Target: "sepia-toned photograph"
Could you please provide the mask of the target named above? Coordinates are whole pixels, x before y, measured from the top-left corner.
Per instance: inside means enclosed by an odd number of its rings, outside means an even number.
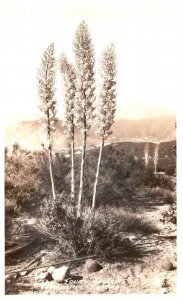
[[[2,70],[5,77],[3,113],[4,123],[4,146],[3,150],[4,172],[4,295],[84,295],[165,294],[176,295],[177,285],[177,125],[176,107],[179,98],[176,77],[178,67],[177,44],[179,20],[179,1],[150,0],[128,1],[53,0],[47,1],[39,0],[3,0],[1,4],[1,35],[3,54]]]

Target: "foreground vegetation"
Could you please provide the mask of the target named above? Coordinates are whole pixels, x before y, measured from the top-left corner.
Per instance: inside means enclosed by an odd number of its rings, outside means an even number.
[[[145,187],[149,187],[144,194],[148,202],[148,197],[161,199],[170,205],[170,211],[162,217],[163,221],[169,217],[169,221],[176,223],[175,187],[169,177],[158,177],[153,174],[153,167],[145,168],[143,160],[133,156],[133,155],[111,145],[104,147],[100,176],[97,193],[97,208],[94,216],[91,208],[92,204],[92,196],[94,179],[98,153],[97,149],[87,151],[86,160],[86,167],[83,203],[84,205],[80,218],[76,218],[76,201],[70,197],[70,158],[60,153],[55,153],[53,160],[53,166],[56,195],[56,199],[54,202],[51,196],[51,184],[49,178],[49,170],[45,152],[32,152],[23,150],[18,147],[14,147],[14,151],[10,155],[6,150],[5,166],[6,182],[5,180],[6,203],[6,238],[10,239],[14,236],[20,236],[25,232],[24,223],[20,220],[26,217],[27,219],[36,218],[38,223],[43,224],[47,229],[55,238],[60,251],[65,256],[79,256],[89,254],[97,253],[106,260],[116,260],[124,254],[128,256],[135,256],[139,255],[138,251],[125,239],[127,233],[141,233],[146,235],[158,232],[158,228],[148,220],[143,218],[143,207],[137,207],[136,202],[137,192]],[[76,192],[79,188],[80,155],[77,154],[75,164]]]

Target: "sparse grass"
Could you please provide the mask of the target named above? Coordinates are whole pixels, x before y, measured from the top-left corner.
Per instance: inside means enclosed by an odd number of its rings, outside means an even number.
[[[146,186],[155,187],[159,187],[170,190],[171,191],[175,191],[176,187],[176,181],[174,176],[170,176],[165,174],[166,175],[157,174],[153,174],[154,170],[152,167],[148,167],[148,168],[144,170],[144,183]]]
[[[157,174],[155,181],[157,187],[158,186],[162,188],[167,189],[171,191],[175,191],[176,187],[176,181],[175,179],[174,181],[175,177],[167,175],[162,176],[158,176]]]
[[[128,212],[125,210],[121,208],[117,208],[113,207],[114,208],[109,207],[103,207],[99,208],[96,214],[99,218],[105,218],[106,224],[108,221],[111,225],[112,223],[113,229],[117,232],[131,232],[136,233],[151,234],[156,232],[157,234],[158,230],[157,227],[149,221],[144,219],[142,216],[137,214]]]
[[[175,192],[171,191],[167,189],[162,188],[158,186],[154,188],[147,189],[144,195],[144,196],[153,198],[157,198],[157,199],[159,198],[164,200],[164,203],[168,204],[172,204],[173,203],[176,196]]]

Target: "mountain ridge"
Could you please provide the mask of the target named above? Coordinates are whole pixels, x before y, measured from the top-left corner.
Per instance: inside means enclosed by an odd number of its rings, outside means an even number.
[[[158,142],[175,140],[176,138],[175,130],[176,117],[174,114],[169,116],[140,119],[135,120],[125,119],[120,119],[116,120],[112,127],[113,132],[106,142],[107,143],[119,142],[124,141],[151,141]],[[41,125],[39,120],[25,120],[17,123],[12,126],[7,126],[5,129],[5,139],[4,143],[6,147],[11,148],[13,144],[17,143],[23,148],[31,150],[38,150],[42,149],[41,143],[46,144],[46,139],[42,130]],[[58,120],[54,137],[54,148],[67,148],[68,142],[65,137],[63,128],[62,124],[63,120]],[[99,139],[95,134],[96,125],[89,132],[87,143],[89,146],[99,144]],[[79,129],[76,129],[76,147],[80,146],[82,142],[82,138]]]

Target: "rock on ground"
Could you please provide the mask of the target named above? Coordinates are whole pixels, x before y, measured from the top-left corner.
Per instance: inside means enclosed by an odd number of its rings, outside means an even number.
[[[52,274],[52,278],[55,279],[53,280],[59,283],[65,282],[63,281],[68,278],[69,278],[70,274],[70,268],[66,266],[63,266],[59,268],[54,270]]]
[[[46,280],[47,278],[47,273],[39,273],[41,274],[36,274],[35,279],[37,282],[41,282]]]
[[[170,271],[174,269],[172,262],[168,260],[165,260],[162,264],[162,269],[167,270],[165,271]]]
[[[99,271],[104,268],[97,262],[98,261],[92,259],[88,259],[85,264],[85,269],[88,270],[86,271],[90,273]]]
[[[54,272],[55,268],[56,267],[50,266],[47,271],[50,275],[51,274]]]

